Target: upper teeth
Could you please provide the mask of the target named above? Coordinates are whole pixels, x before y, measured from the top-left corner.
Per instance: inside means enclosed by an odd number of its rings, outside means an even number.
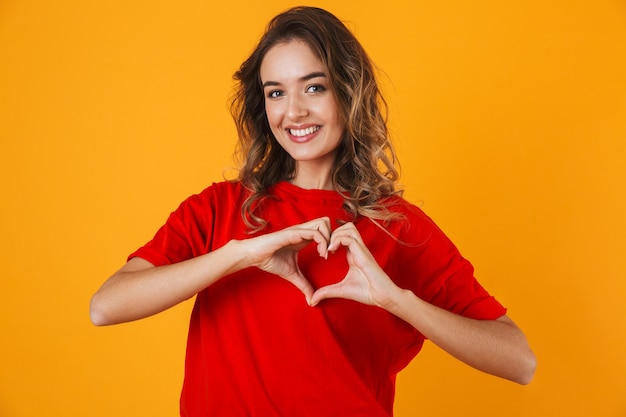
[[[321,128],[318,126],[312,126],[314,127],[310,127],[303,129],[289,129],[290,134],[296,136],[303,136],[311,134],[315,132]]]

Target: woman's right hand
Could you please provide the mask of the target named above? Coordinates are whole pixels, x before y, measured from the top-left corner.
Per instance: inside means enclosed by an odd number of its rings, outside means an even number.
[[[109,278],[92,297],[90,311],[92,322],[97,325],[105,325],[126,322],[143,318],[163,311],[191,297],[225,276],[247,267],[253,266],[286,279],[300,289],[310,305],[313,288],[300,271],[297,262],[298,252],[310,243],[316,242],[319,255],[326,257],[330,233],[330,222],[328,218],[320,218],[275,232],[244,240],[232,240],[222,247],[206,254],[177,263],[158,267],[141,258],[133,258]]]
[[[246,251],[247,255],[247,263],[262,270],[279,276],[295,285],[305,296],[308,303],[310,303],[314,290],[307,278],[303,275],[298,266],[297,260],[299,251],[312,242],[316,242],[318,254],[322,257],[327,258],[327,250],[331,235],[330,220],[327,216],[301,224],[295,225],[279,231],[245,240],[240,242],[248,247]]]

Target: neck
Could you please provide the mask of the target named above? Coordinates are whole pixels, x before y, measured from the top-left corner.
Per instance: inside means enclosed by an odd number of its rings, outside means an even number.
[[[321,167],[316,164],[309,164],[301,162],[298,162],[296,168],[295,176],[290,181],[291,183],[303,189],[311,189],[332,190],[334,189],[331,178],[331,167]]]

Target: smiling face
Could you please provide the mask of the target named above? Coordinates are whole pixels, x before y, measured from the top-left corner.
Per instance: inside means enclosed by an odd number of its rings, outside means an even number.
[[[266,53],[260,68],[260,76],[264,91],[266,115],[273,135],[281,146],[296,162],[296,176],[293,183],[301,182],[305,171],[308,178],[308,183],[316,183],[315,188],[328,188],[330,174],[338,146],[341,141],[345,128],[340,116],[334,93],[331,89],[329,75],[325,66],[306,43],[297,40],[275,45]]]

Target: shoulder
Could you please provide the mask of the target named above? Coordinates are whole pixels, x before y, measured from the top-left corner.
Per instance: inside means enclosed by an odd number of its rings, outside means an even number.
[[[398,218],[399,223],[408,226],[413,225],[413,226],[422,224],[435,225],[432,219],[419,207],[400,196],[392,196],[385,200],[384,204],[387,209]]]
[[[212,213],[231,211],[237,206],[241,206],[247,195],[248,191],[240,182],[232,181],[215,182],[198,193],[189,196],[180,203],[174,212],[171,213],[170,218],[180,218],[187,222],[191,219],[195,219],[204,218]]]
[[[250,191],[244,187],[240,181],[224,181],[220,182],[215,182],[200,192],[189,197],[182,204],[196,204],[205,205],[210,203],[225,204],[232,203],[244,199],[249,195]]]
[[[248,191],[240,182],[232,181],[215,182],[198,193],[190,196],[180,203],[176,210],[171,213],[167,223],[172,227],[178,230],[186,230],[187,235],[190,230],[197,231],[204,236],[213,233],[213,229],[216,222],[222,224],[239,221],[240,206],[244,203]]]
[[[245,194],[249,192],[245,187],[240,181],[222,181],[220,182],[214,182],[203,190],[200,195],[212,194],[229,195],[241,195]]]
[[[426,212],[416,205],[399,196],[393,196],[388,198],[384,202],[384,206],[393,216],[391,220],[387,222],[385,228],[401,242],[408,244],[408,246],[416,246],[420,247],[433,239],[438,240],[448,240],[443,232]]]

